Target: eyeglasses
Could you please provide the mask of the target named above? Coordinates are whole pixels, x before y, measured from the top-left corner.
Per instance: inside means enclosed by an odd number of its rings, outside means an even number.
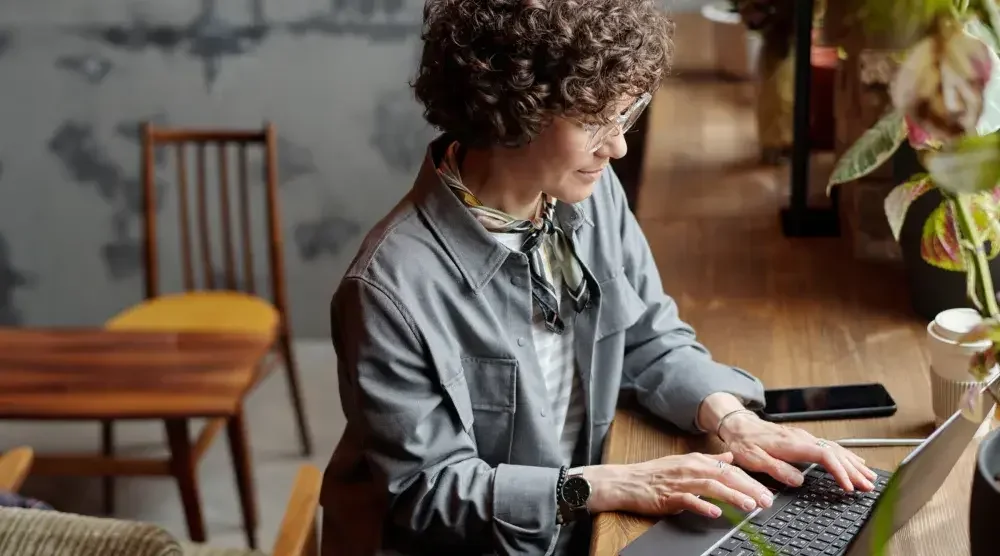
[[[634,101],[631,106],[617,116],[610,122],[602,125],[594,124],[585,124],[584,128],[590,135],[585,150],[591,153],[596,151],[602,147],[609,137],[626,132],[632,127],[651,100],[651,93],[644,93]]]

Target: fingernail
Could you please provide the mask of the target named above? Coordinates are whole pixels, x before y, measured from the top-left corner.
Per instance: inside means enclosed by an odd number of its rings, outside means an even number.
[[[864,481],[864,485],[869,489],[872,490],[874,489],[874,485],[869,481],[867,479]]]
[[[769,492],[768,493],[764,493],[759,496],[759,501],[762,506],[766,508],[771,507],[773,502],[773,498]]]
[[[721,516],[721,509],[717,507],[713,506],[710,511],[710,514],[714,517],[718,518],[717,517]]]
[[[743,502],[742,506],[744,510],[750,511],[756,508],[756,502],[752,498],[746,497]]]
[[[795,486],[799,486],[803,483],[804,479],[802,474],[796,473],[790,473],[785,476],[785,481]]]

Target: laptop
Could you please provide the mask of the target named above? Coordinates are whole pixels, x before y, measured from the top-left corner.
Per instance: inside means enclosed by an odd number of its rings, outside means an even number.
[[[766,540],[768,546],[779,555],[800,556],[866,556],[873,553],[887,540],[877,538],[876,529],[887,529],[893,534],[909,521],[934,495],[946,479],[982,424],[982,420],[975,422],[956,412],[903,460],[895,472],[873,469],[878,476],[875,491],[848,493],[839,487],[831,475],[818,465],[799,466],[805,472],[805,481],[801,487],[789,487],[761,474],[751,474],[775,493],[774,505],[747,513],[728,506],[729,512],[742,518],[738,525],[725,517],[714,519],[688,512],[664,518],[620,552],[620,556],[660,556],[667,551],[673,556],[755,556],[762,553],[751,536]],[[987,389],[1000,394],[1000,373],[996,373],[980,391],[985,409],[993,407],[995,401]],[[984,410],[983,419],[992,412]],[[893,496],[882,496],[891,491]]]

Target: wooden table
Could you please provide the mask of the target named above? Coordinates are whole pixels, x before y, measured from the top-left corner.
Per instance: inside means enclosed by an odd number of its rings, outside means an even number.
[[[206,537],[199,499],[196,465],[223,424],[227,429],[249,542],[255,545],[256,505],[246,433],[242,411],[244,398],[254,383],[259,363],[272,346],[273,334],[134,331],[99,329],[6,329],[0,329],[0,419],[63,420],[164,419],[170,450],[170,459],[113,458],[109,455],[37,454],[31,473],[42,475],[100,476],[141,475],[168,475],[177,478],[191,539],[201,543]],[[188,420],[192,418],[222,418],[212,420],[192,443]]]
[[[968,520],[967,516],[975,454],[979,440],[978,436],[964,454],[942,487],[929,504],[895,535],[888,553],[912,556],[954,556],[968,553]],[[605,463],[633,463],[670,455],[694,451],[717,452],[723,448],[717,439],[706,437],[693,437],[675,434],[653,419],[635,411],[620,409],[607,437],[604,459]],[[617,513],[606,513],[595,517],[591,549],[592,556],[614,556],[656,522],[652,519]],[[833,439],[864,436],[883,437],[886,425],[896,430],[899,438],[929,433],[933,428],[933,418],[928,416],[928,424],[923,431],[908,431],[904,421],[898,421],[892,426],[893,418],[847,422],[842,421],[796,424],[821,437]],[[864,448],[855,450],[872,466],[892,470],[913,448],[885,448]]]

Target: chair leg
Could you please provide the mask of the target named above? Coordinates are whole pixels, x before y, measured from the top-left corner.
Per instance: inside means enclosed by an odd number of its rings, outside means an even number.
[[[287,378],[294,408],[300,439],[302,454],[307,457],[312,455],[312,447],[311,434],[305,412],[304,402],[302,397],[296,360],[293,352],[291,339],[287,324],[283,324],[279,339],[282,356],[284,360]]]
[[[112,516],[115,511],[115,477],[107,475],[100,478],[102,482],[103,513],[107,516]],[[114,434],[114,421],[110,420],[104,420],[101,422],[102,450],[102,455],[108,458],[113,457],[115,449]]]
[[[230,451],[235,473],[236,483],[240,501],[247,543],[250,549],[257,549],[256,533],[257,527],[257,505],[249,443],[243,414],[242,410],[227,421],[227,432]]]
[[[166,431],[171,453],[171,466],[173,474],[177,481],[188,530],[191,541],[202,544],[206,539],[205,527],[201,509],[196,464],[191,446],[188,419],[172,419],[165,421]]]

